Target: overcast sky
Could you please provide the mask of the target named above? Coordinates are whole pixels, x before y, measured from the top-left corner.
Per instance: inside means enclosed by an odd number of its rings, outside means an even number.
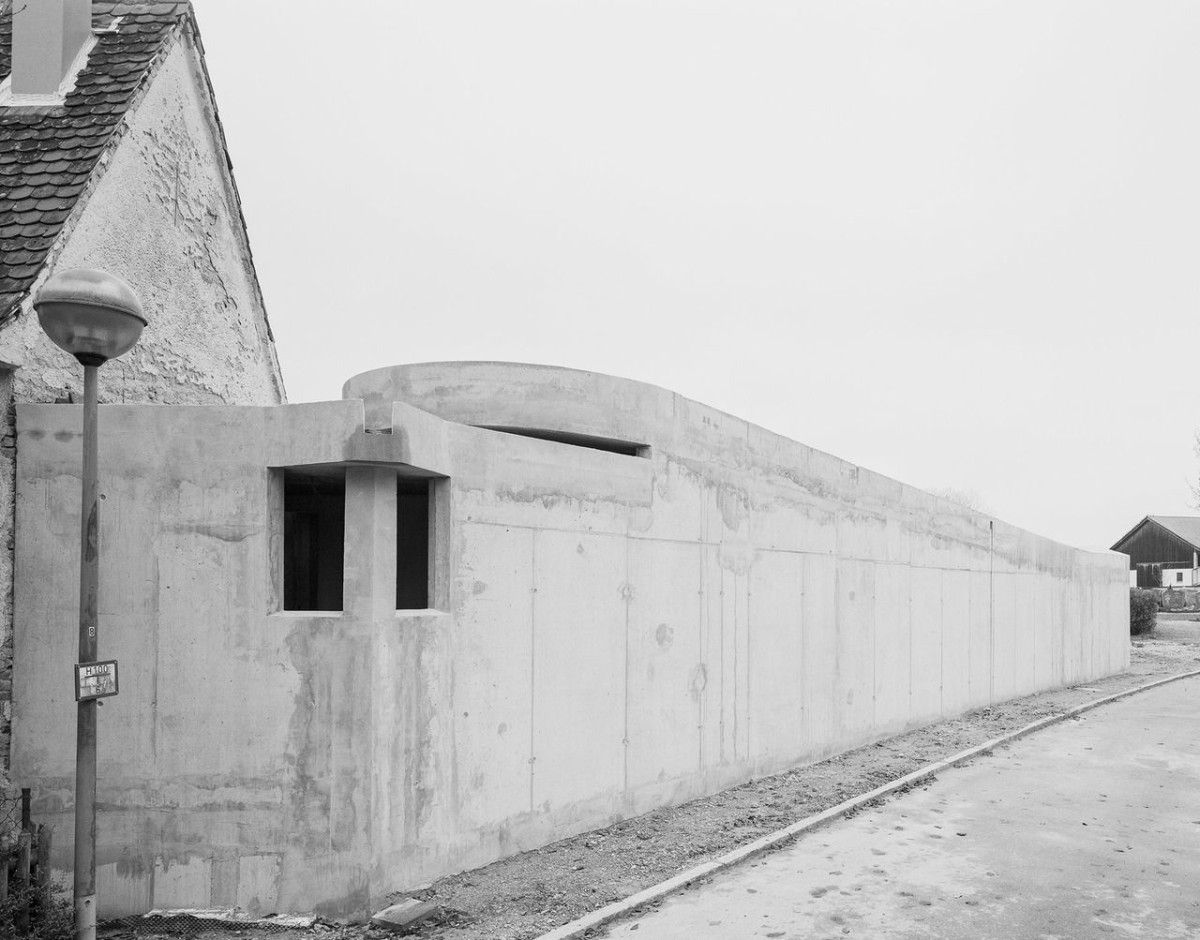
[[[1191,514],[1200,302],[1200,2],[1020,2],[521,0],[325,3],[194,0],[291,402],[339,398],[342,381],[361,370],[404,362],[469,359],[541,362],[611,373],[663,386],[910,484],[975,490],[996,516],[1073,545],[1108,547],[1145,514]]]

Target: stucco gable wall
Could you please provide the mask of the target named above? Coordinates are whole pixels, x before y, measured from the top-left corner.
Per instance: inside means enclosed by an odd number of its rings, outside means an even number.
[[[102,371],[102,401],[182,403],[275,404],[284,400],[282,382],[239,213],[196,50],[186,32],[168,52],[143,99],[126,119],[128,125],[75,223],[66,234],[51,270],[85,267],[105,269],[127,280],[138,294],[152,322],[136,349]],[[47,401],[81,388],[81,368],[45,338],[27,302],[18,319],[0,331],[0,358],[18,364],[13,393],[18,401]]]

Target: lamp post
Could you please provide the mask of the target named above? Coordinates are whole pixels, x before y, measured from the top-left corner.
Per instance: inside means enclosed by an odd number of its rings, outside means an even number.
[[[103,271],[79,269],[60,272],[48,279],[33,302],[42,328],[53,342],[72,355],[84,366],[83,458],[82,479],[79,617],[79,666],[97,661],[99,563],[98,482],[98,370],[106,361],[124,354],[135,345],[148,321],[134,292],[124,281]],[[77,671],[77,736],[75,806],[74,879],[75,937],[79,940],[94,940],[96,923],[95,855],[96,839],[95,804],[96,800],[97,698],[80,696]]]

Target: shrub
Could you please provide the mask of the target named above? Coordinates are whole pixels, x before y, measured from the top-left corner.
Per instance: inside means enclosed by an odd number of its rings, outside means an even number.
[[[1130,594],[1130,634],[1134,636],[1148,634],[1155,630],[1158,608],[1158,600],[1155,591],[1132,588]]]
[[[70,895],[64,895],[62,885],[42,886],[32,882],[23,888],[11,883],[9,895],[0,905],[0,937],[18,937],[30,940],[72,940],[74,933],[73,903]]]

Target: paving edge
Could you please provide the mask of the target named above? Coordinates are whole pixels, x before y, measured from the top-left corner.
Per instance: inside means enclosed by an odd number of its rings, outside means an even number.
[[[946,759],[932,763],[883,785],[737,848],[713,860],[694,867],[621,900],[614,902],[539,936],[534,940],[570,940],[681,890],[701,879],[734,866],[834,820],[875,800],[920,783],[945,770],[968,761],[1024,736],[1114,701],[1176,681],[1200,675],[1200,669],[1163,678],[1147,684],[1115,693],[1038,720],[1011,732],[960,752]]]

